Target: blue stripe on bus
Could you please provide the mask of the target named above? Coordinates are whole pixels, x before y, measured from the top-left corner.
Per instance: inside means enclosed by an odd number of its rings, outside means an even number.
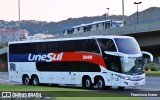
[[[29,55],[30,54],[11,54],[10,52],[9,57],[9,62],[37,62],[36,60],[29,60]],[[41,59],[37,61],[40,62],[44,62],[45,60],[49,60],[49,58],[47,58],[48,53],[44,53],[42,54],[31,54],[31,57],[30,58],[33,58],[33,55],[38,55],[43,56],[41,55],[46,55],[46,57],[44,61],[41,60]],[[39,59],[38,57],[37,59]]]
[[[9,54],[9,62],[27,62],[28,60],[28,55],[30,54]]]

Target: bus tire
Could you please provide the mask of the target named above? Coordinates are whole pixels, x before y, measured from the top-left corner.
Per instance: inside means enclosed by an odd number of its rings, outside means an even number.
[[[120,90],[122,90],[126,87],[123,87],[119,86],[118,89]]]
[[[105,89],[105,82],[103,78],[101,77],[99,77],[97,81],[97,85],[98,89],[102,90]]]
[[[82,88],[88,89],[92,89],[93,87],[93,85],[90,77],[85,77],[83,80],[82,86],[84,87]]]
[[[34,75],[32,78],[32,85],[36,86],[39,85],[39,77],[38,79],[37,75]]]
[[[26,85],[30,85],[30,80],[28,75],[24,75],[22,79],[23,84]]]

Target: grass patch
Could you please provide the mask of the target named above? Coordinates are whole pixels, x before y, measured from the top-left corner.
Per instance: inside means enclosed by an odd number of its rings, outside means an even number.
[[[36,93],[39,92],[46,95],[51,97],[55,97],[56,99],[57,100],[143,100],[142,98],[128,97],[123,97],[122,95],[111,93],[93,90],[87,90],[78,88],[77,90],[77,88],[63,87],[59,87],[43,86],[32,86],[16,85],[0,85],[0,91],[7,91],[12,92],[10,91],[17,92],[15,91],[21,92],[25,92],[30,91],[31,93],[31,91]],[[35,100],[37,99],[32,99]]]
[[[160,70],[158,71],[154,71],[148,70],[147,72],[146,70],[146,75],[149,76],[160,76]]]
[[[3,84],[5,85],[0,85],[0,91],[77,91],[77,89],[71,88],[56,87],[46,86],[31,86],[19,85],[15,85]],[[81,90],[86,91],[82,89],[78,89],[78,91],[83,91]]]

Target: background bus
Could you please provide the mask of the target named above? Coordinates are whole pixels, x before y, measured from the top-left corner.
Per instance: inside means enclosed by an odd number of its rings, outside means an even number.
[[[39,40],[33,41],[29,41],[13,42],[9,43],[8,57],[8,61],[9,79],[16,82],[21,82],[26,85],[32,84],[33,85],[38,85],[39,83],[52,84],[70,84],[81,85],[85,88],[89,89],[96,85],[97,85],[99,89],[103,89],[106,87],[110,88],[113,86],[118,86],[120,90],[126,86],[130,86],[145,85],[145,74],[143,70],[142,53],[139,46],[137,42],[134,38],[125,36],[91,36],[89,37],[69,38],[57,39]]]
[[[110,19],[110,20],[97,21],[90,23],[86,24],[82,24],[80,25],[67,28],[64,29],[63,32],[64,35],[78,33],[92,31],[106,29],[114,28],[123,27],[123,21],[114,19]]]

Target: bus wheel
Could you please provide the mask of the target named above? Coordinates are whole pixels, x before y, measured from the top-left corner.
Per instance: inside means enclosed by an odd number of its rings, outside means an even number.
[[[105,83],[103,78],[101,77],[99,77],[97,81],[97,83],[98,89],[102,89],[100,90],[105,89]]]
[[[23,77],[22,81],[24,85],[30,85],[30,80],[28,76],[26,75],[24,76]]]
[[[88,77],[86,77],[83,81],[83,82],[82,86],[87,89],[92,89],[93,87],[93,85],[90,78]]]
[[[37,76],[33,76],[32,81],[32,85],[36,85],[34,86],[39,85],[39,80]]]
[[[122,90],[126,87],[123,87],[119,86],[118,89],[120,90]]]

